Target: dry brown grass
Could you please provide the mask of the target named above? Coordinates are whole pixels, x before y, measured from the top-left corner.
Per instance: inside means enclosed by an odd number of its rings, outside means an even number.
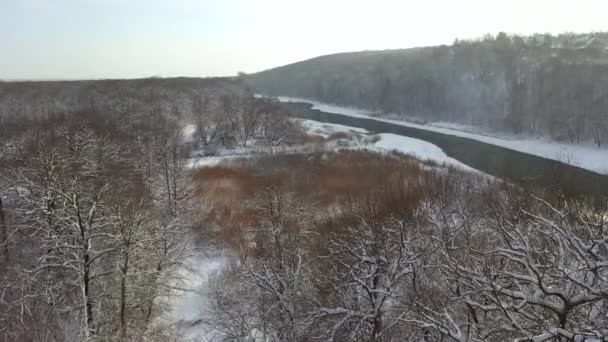
[[[346,132],[334,132],[326,139],[329,140],[336,140],[343,139],[347,140],[351,139],[352,136],[353,135]]]
[[[247,249],[248,231],[257,225],[259,219],[255,211],[256,196],[272,188],[296,197],[303,203],[312,203],[311,210],[318,214],[330,215],[338,207],[341,213],[351,209],[365,212],[366,215],[380,217],[400,212],[411,211],[424,196],[426,189],[436,176],[429,171],[421,168],[419,163],[408,157],[392,155],[387,156],[365,151],[344,151],[340,152],[274,156],[261,156],[256,159],[244,159],[232,168],[217,166],[199,169],[194,174],[194,179],[199,185],[199,194],[205,215],[204,220],[217,228],[219,238],[243,254]]]

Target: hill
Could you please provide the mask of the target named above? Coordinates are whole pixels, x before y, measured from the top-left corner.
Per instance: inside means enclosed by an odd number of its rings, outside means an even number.
[[[449,121],[520,134],[550,136],[553,140],[572,142],[592,141],[599,146],[608,141],[608,33],[514,36],[502,33],[476,40],[456,41],[451,45],[395,50],[352,52],[323,56],[246,76],[255,91],[267,94],[308,98],[320,101],[369,109],[432,121]]]

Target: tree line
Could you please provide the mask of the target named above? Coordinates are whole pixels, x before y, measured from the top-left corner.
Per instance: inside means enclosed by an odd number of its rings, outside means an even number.
[[[289,113],[281,107],[276,99],[254,97],[251,91],[239,78],[148,78],[146,79],[84,81],[15,82],[0,82],[0,127],[7,135],[13,126],[17,127],[25,122],[40,122],[56,116],[77,113],[100,113],[118,122],[146,122],[150,125],[160,126],[160,120],[168,120],[182,125],[191,124],[196,128],[194,145],[214,154],[218,146],[231,147],[246,147],[253,144],[274,145],[289,143],[297,134],[295,127],[288,119]]]
[[[519,134],[547,136],[558,141],[573,142],[592,142],[598,146],[605,145],[608,140],[608,66],[607,62],[608,35],[604,33],[518,36],[501,33],[472,40],[456,40],[452,45],[398,50],[356,52],[324,56],[247,76],[247,80],[260,93],[308,98],[341,105],[354,106],[426,121],[448,121]]]

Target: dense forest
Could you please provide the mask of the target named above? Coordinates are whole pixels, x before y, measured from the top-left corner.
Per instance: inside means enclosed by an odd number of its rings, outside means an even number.
[[[152,115],[170,117],[180,119],[192,113],[193,103],[202,96],[213,94],[217,97],[228,94],[246,94],[249,90],[238,80],[226,78],[145,78],[144,79],[118,80],[49,81],[39,82],[0,82],[0,124],[6,125],[10,119],[44,119],[59,113],[73,113],[81,111],[105,112],[123,116],[137,117],[145,119]]]
[[[421,342],[519,342],[604,341],[608,333],[608,251],[606,203],[594,207],[590,202],[560,198],[546,199],[529,195],[523,189],[475,174],[426,163],[398,154],[379,154],[362,151],[320,152],[316,153],[243,159],[228,166],[219,165],[200,169],[195,175],[204,198],[207,222],[238,257],[215,278],[209,293],[209,314],[199,323],[214,333],[211,341],[281,342],[285,341],[382,342],[412,341]]]
[[[239,79],[152,79],[124,81],[4,83],[0,110],[4,115],[0,131],[0,341],[234,341],[271,342],[294,341],[426,342],[455,341],[597,341],[608,334],[608,218],[606,202],[569,198],[553,192],[531,195],[527,189],[478,173],[393,152],[364,149],[376,141],[372,133],[347,129],[330,134],[298,136],[300,127],[274,98],[256,98]],[[189,163],[198,156],[193,149],[211,153],[249,149],[255,145],[269,150],[192,168]],[[197,316],[172,321],[171,301],[184,292],[195,292],[205,299],[191,304]],[[187,268],[209,278],[204,288],[191,288],[182,271]],[[226,255],[224,264],[216,274],[202,274],[215,253]],[[276,154],[271,149],[287,143],[315,147]],[[206,337],[192,340],[183,332],[202,331]]]
[[[307,98],[340,105],[355,106],[427,121],[446,121],[482,127],[486,129],[520,134],[548,136],[558,141],[575,142],[592,142],[598,146],[608,143],[608,33],[517,36],[501,33],[474,40],[457,40],[451,45],[395,50],[354,52],[324,56],[246,76],[257,92],[269,94]]]
[[[226,147],[251,143],[276,145],[286,140],[281,134],[291,127],[286,115],[273,100],[253,97],[242,83],[228,79],[143,79],[135,80],[7,83],[0,85],[0,284],[0,341],[168,341],[175,331],[161,320],[167,309],[167,301],[175,289],[181,287],[179,272],[189,254],[192,241],[189,232],[200,224],[200,207],[188,168],[192,148]],[[201,125],[189,137],[183,129],[195,122]]]

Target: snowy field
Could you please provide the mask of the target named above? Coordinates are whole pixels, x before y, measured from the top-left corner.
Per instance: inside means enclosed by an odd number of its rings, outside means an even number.
[[[476,132],[469,132],[463,131],[465,126],[459,125],[442,123],[438,126],[434,124],[424,125],[389,119],[371,117],[372,111],[355,108],[342,107],[310,100],[286,97],[278,97],[281,102],[307,102],[313,104],[313,108],[326,112],[346,115],[355,117],[370,118],[380,121],[447,134],[468,138],[526,153],[559,161],[603,174],[608,174],[608,150],[587,145],[566,144],[540,139],[509,136],[496,137]]]

